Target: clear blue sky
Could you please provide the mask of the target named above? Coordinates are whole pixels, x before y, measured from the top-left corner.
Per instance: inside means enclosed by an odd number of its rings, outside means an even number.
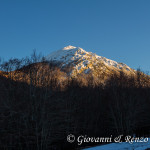
[[[139,66],[145,71],[150,71],[150,4],[150,0],[0,0],[0,56],[6,60],[11,57],[16,57],[20,58],[31,54],[33,49],[37,49],[37,52],[41,52],[45,55],[68,45],[78,46],[88,51],[91,51],[99,55],[104,56],[110,59],[125,63],[133,68],[138,68]]]

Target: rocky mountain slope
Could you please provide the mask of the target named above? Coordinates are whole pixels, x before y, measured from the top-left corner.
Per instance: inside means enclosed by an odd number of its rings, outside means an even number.
[[[91,52],[88,52],[79,47],[70,46],[70,45],[68,46],[63,48],[57,51],[56,51],[45,57],[46,60],[58,63],[59,61],[59,66],[63,69],[69,68],[67,72],[71,75],[76,75],[82,73],[83,73],[87,74],[91,72],[96,75],[103,74],[103,73],[108,74],[114,73],[122,71],[128,74],[133,74],[135,71],[125,64],[114,61],[101,56],[99,56]]]

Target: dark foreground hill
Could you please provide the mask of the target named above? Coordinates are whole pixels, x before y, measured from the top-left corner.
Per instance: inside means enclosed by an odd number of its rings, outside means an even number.
[[[77,142],[71,144],[67,142],[67,135],[74,134],[75,136],[84,135],[95,137],[106,137],[111,135],[116,136],[121,134],[125,135],[150,136],[150,96],[149,77],[138,71],[136,76],[131,76],[125,75],[122,71],[119,75],[114,73],[104,84],[99,83],[100,78],[95,80],[92,75],[81,75],[76,78],[69,78],[66,73],[61,71],[60,69],[53,65],[53,66],[46,63],[36,63],[17,70],[9,72],[1,72],[0,79],[0,149],[18,149],[18,150],[22,149],[55,150],[71,150],[88,145],[93,145],[96,143],[86,143],[79,146]]]

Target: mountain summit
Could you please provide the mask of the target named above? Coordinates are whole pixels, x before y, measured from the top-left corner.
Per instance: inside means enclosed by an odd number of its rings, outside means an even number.
[[[44,58],[48,61],[51,61],[57,63],[58,63],[62,70],[63,69],[69,68],[69,72],[67,72],[71,75],[75,75],[78,74],[83,73],[87,74],[91,72],[96,75],[104,73],[107,74],[109,74],[113,72],[118,72],[123,71],[127,73],[135,73],[133,72],[135,71],[125,64],[114,61],[101,56],[99,56],[91,52],[88,52],[83,49],[82,48],[69,45],[59,50],[54,52]]]

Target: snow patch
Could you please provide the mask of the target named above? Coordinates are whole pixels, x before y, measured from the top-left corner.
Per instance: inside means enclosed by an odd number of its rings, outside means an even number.
[[[149,148],[150,148],[150,138],[149,141],[145,143],[144,142],[140,143],[136,143],[134,142],[133,144],[122,142],[124,143],[113,143],[104,145],[91,148],[83,149],[84,150],[145,150]]]

